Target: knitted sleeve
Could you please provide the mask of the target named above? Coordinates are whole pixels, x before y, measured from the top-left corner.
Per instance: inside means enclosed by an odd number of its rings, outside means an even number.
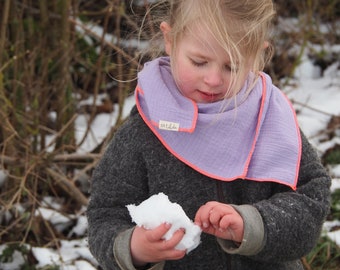
[[[140,136],[140,134],[136,134],[138,129],[134,127],[133,118],[127,124],[118,131],[102,157],[93,174],[92,181],[90,202],[87,210],[88,224],[88,238],[90,250],[103,269],[119,269],[114,260],[113,251],[114,238],[120,233],[134,226],[125,205],[135,202],[142,201],[148,197],[146,170],[143,164],[143,159],[139,151],[140,147],[136,142],[136,136]]]
[[[302,155],[298,183],[298,187],[296,191],[289,190],[285,188],[278,190],[276,194],[269,199],[259,202],[254,205],[259,211],[263,219],[265,232],[264,245],[262,251],[252,258],[260,261],[277,262],[294,260],[302,257],[308,253],[314,246],[319,238],[323,223],[329,210],[330,202],[330,188],[331,180],[319,159],[316,152],[309,143],[302,133]]]

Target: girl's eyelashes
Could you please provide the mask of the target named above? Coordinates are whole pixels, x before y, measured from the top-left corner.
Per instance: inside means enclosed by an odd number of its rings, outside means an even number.
[[[225,69],[226,70],[232,72],[237,73],[239,70],[238,66],[228,63],[227,64],[226,63],[224,67]]]
[[[209,61],[201,60],[195,60],[191,58],[189,58],[190,61],[192,65],[196,66],[197,67],[201,67],[207,64],[208,62]],[[228,71],[237,72],[238,68],[237,67],[233,67],[229,64],[225,64],[224,67],[225,70]]]
[[[208,62],[204,61],[198,61],[191,58],[189,58],[190,62],[195,66],[199,67],[203,66]]]
[[[231,72],[236,73],[239,71],[239,68],[236,66],[227,65],[226,64],[225,69]]]
[[[230,65],[226,65],[225,64],[224,69],[228,71],[232,71],[233,70],[231,66]]]

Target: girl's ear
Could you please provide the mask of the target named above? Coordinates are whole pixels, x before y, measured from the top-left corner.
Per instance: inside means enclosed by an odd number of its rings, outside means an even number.
[[[265,41],[263,45],[263,48],[266,49],[270,46],[270,43],[267,41]]]
[[[160,28],[163,34],[165,49],[166,53],[170,56],[171,55],[172,41],[170,35],[171,27],[167,22],[163,22],[160,24]]]

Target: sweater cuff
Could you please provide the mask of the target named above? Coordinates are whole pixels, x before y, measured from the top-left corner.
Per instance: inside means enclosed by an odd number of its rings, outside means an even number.
[[[217,240],[221,247],[224,251],[230,254],[237,254],[246,256],[250,256],[255,255],[259,253],[263,247],[264,241],[264,226],[262,218],[258,210],[254,207],[250,205],[239,205],[241,206],[232,205],[237,212],[242,216],[244,223],[244,237],[239,247],[232,241],[227,240],[219,238]]]
[[[142,268],[136,268],[133,264],[130,249],[130,242],[131,238],[134,228],[131,228],[118,234],[114,242],[113,249],[113,253],[116,261],[121,270],[138,270]],[[164,267],[165,262],[159,262],[161,263],[151,264],[146,266],[143,270],[162,270]]]

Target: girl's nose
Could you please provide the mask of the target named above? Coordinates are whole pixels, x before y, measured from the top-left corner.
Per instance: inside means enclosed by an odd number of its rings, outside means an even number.
[[[204,78],[204,82],[211,87],[215,87],[220,86],[222,85],[224,80],[223,79],[223,72],[219,69],[216,68],[207,73]]]

